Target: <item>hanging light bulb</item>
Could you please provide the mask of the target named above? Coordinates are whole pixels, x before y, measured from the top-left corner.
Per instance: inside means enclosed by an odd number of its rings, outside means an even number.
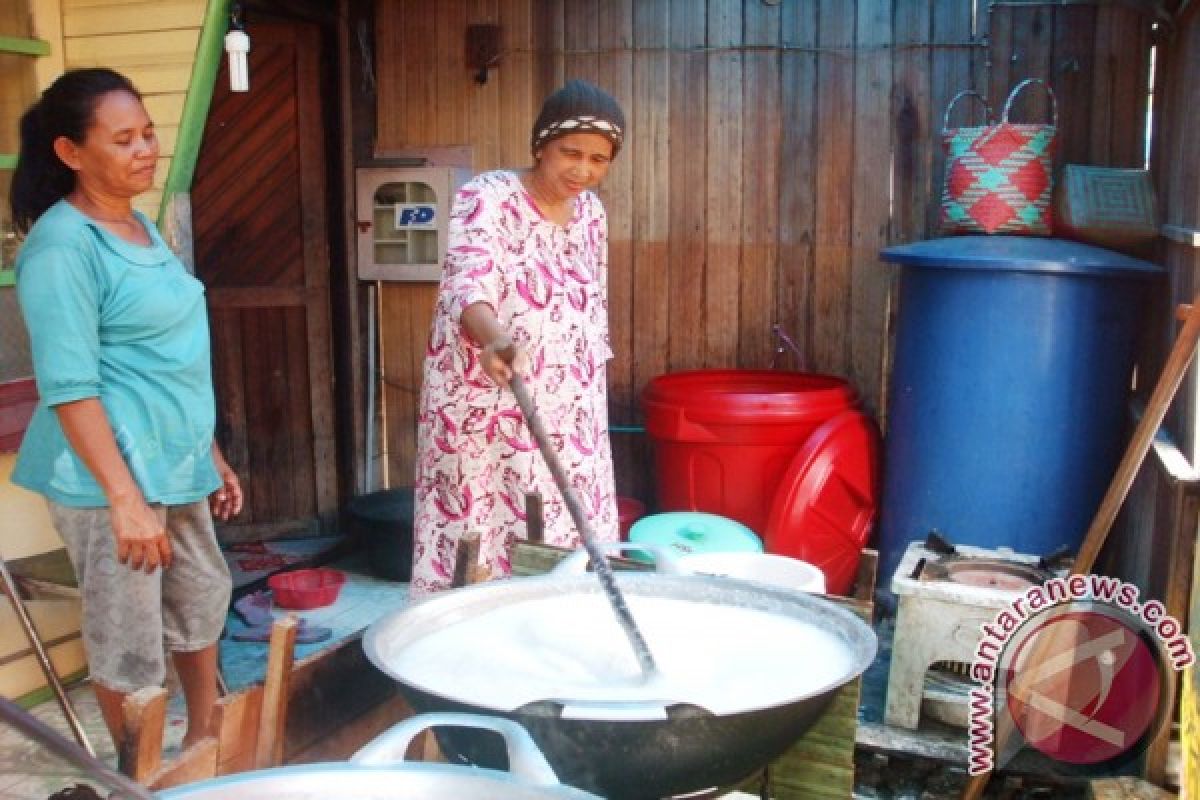
[[[248,92],[249,84],[247,54],[250,48],[249,36],[244,31],[241,16],[241,8],[239,3],[235,3],[231,11],[230,29],[225,38],[225,49],[228,55],[228,61],[231,92]]]

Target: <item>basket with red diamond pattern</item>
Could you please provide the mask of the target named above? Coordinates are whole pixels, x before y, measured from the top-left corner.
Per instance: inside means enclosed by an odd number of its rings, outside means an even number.
[[[999,123],[971,127],[949,128],[950,111],[959,100],[967,96],[983,97],[972,91],[959,92],[947,106],[943,120],[942,143],[946,155],[944,184],[941,205],[941,229],[944,234],[1001,234],[1050,235],[1052,231],[1053,158],[1057,135],[1057,104],[1051,87],[1042,79],[1026,79],[1013,88],[1007,99]],[[1008,122],[1013,101],[1022,90],[1033,84],[1041,84],[1048,95],[1052,120],[1050,124]]]

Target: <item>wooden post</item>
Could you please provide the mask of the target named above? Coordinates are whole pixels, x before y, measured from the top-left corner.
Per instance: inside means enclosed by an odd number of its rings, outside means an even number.
[[[1186,621],[1189,615],[1198,524],[1200,517],[1200,498],[1183,486],[1175,485],[1173,489],[1175,508],[1174,514],[1175,528],[1170,542],[1169,575],[1166,592],[1163,601],[1167,614],[1180,621]],[[1167,765],[1172,735],[1172,724],[1165,724],[1150,744],[1144,757],[1143,777],[1152,783],[1162,785],[1167,784]],[[1187,673],[1172,673],[1166,678],[1175,682],[1176,687],[1175,698],[1182,698],[1182,680],[1186,680]]]
[[[187,748],[172,762],[163,764],[162,748],[168,692],[160,687],[148,687],[128,696],[123,703],[124,737],[118,753],[120,770],[139,783],[159,790],[210,777],[279,765],[282,761],[288,695],[298,621],[293,615],[274,621],[270,640],[265,684],[220,698],[214,708],[211,734]]]
[[[468,533],[459,540],[452,585],[457,588],[465,586],[478,582],[482,579],[481,569],[479,564],[480,536],[476,533]]]
[[[118,767],[121,772],[139,783],[148,784],[150,779],[161,767],[161,757],[168,693],[163,687],[147,687],[126,696],[122,707],[124,736],[118,747]]]
[[[273,623],[269,645],[267,669],[263,690],[261,715],[259,719],[257,743],[255,749],[255,766],[260,769],[279,765],[283,758],[284,730],[296,635],[299,622],[293,614]]]
[[[878,568],[878,551],[869,548],[862,551],[859,562],[853,589],[852,599],[868,608],[873,608]]]
[[[525,493],[525,509],[526,513],[527,541],[534,543],[544,543],[544,516],[543,501],[540,493],[534,492]]]

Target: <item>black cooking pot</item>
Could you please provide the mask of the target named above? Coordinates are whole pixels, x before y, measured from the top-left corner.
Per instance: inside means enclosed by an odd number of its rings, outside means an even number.
[[[855,615],[822,599],[792,590],[716,577],[628,572],[616,577],[625,596],[683,600],[699,614],[711,613],[713,605],[794,618],[831,634],[844,652],[845,672],[801,696],[781,695],[757,707],[715,713],[686,702],[662,705],[632,703],[622,699],[543,700],[512,708],[492,707],[419,686],[395,662],[405,647],[457,622],[512,604],[551,598],[555,604],[569,604],[602,591],[595,576],[548,576],[497,581],[441,594],[375,622],[364,635],[364,650],[375,665],[398,681],[403,695],[417,711],[451,710],[502,716],[519,722],[531,735],[563,782],[611,798],[660,798],[735,783],[783,754],[820,715],[839,688],[862,673],[875,657],[876,641],[873,631]],[[449,759],[496,769],[504,766],[503,748],[493,740],[470,731],[439,730],[438,740]],[[494,675],[497,685],[506,680],[503,674]],[[813,659],[829,656],[814,652]],[[486,663],[487,651],[478,655]]]

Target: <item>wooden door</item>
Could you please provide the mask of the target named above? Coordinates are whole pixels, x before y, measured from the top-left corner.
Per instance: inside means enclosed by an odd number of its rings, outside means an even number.
[[[271,22],[250,26],[250,92],[230,93],[225,64],[218,76],[193,184],[192,203],[197,273],[208,289],[218,411],[218,440],[246,488],[246,507],[236,524],[222,529],[222,538],[229,541],[315,534],[334,519],[337,499],[330,330],[329,259],[319,31],[301,22]]]

